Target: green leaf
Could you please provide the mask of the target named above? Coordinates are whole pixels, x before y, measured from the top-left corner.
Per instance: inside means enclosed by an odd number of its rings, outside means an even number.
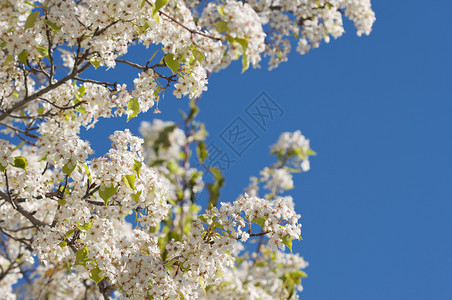
[[[0,166],[0,171],[3,172],[6,170],[6,166],[3,166],[1,163]]]
[[[122,178],[124,182],[129,189],[134,190],[136,189],[134,184],[135,182],[135,175],[131,174],[132,175],[126,175]]]
[[[2,42],[0,42],[0,48],[4,48],[8,43],[9,42],[4,41]]]
[[[249,63],[248,56],[245,54],[243,54],[242,57],[242,73],[246,71],[249,67]]]
[[[18,156],[14,158],[14,162],[11,165],[18,168],[24,169],[26,172],[26,168],[28,163],[26,158],[22,156]]]
[[[308,150],[307,148],[306,155],[310,156],[314,156],[318,154],[313,150],[309,148]]]
[[[78,164],[69,163],[67,164],[65,164],[62,169],[63,173],[69,176],[70,176],[73,171],[77,165]]]
[[[209,155],[207,149],[206,144],[203,142],[199,142],[197,145],[197,153],[199,161],[202,163],[207,159]]]
[[[39,17],[39,12],[38,11],[31,13],[27,18],[25,24],[25,29],[32,28],[35,24],[37,20],[38,15]]]
[[[89,223],[86,223],[82,225],[79,225],[76,227],[82,231],[86,231],[85,232],[90,230],[91,229],[93,225],[92,222],[87,222]]]
[[[76,265],[78,264],[82,265],[86,267],[86,263],[90,261],[90,260],[88,257],[89,251],[87,246],[86,246],[83,248],[79,249],[76,253]]]
[[[85,164],[82,165],[85,170],[86,173],[88,177],[88,179],[91,183],[92,179],[88,166]]]
[[[86,91],[86,89],[84,85],[81,85],[78,89],[78,93],[80,97],[83,97]]]
[[[96,69],[100,66],[100,62],[98,61],[96,57],[91,57],[89,61],[90,61],[91,65],[94,65],[92,66]]]
[[[2,66],[4,66],[13,61],[14,60],[14,56],[12,55],[8,55],[5,60]]]
[[[26,65],[28,61],[28,52],[25,50],[23,50],[18,56],[19,61],[23,64]]]
[[[293,238],[290,236],[288,235],[282,238],[283,244],[287,246],[292,253],[292,242]]]
[[[58,205],[63,206],[66,204],[66,200],[63,198],[61,199],[60,199],[57,201]]]
[[[143,8],[146,3],[146,0],[142,0],[140,4],[140,8]]]
[[[163,8],[168,2],[168,0],[156,0],[152,11],[152,15],[155,16],[161,8]]]
[[[222,6],[217,6],[217,10],[220,15],[224,17],[225,16],[226,16],[225,12],[224,11],[224,7]]]
[[[140,196],[141,196],[142,192],[143,191],[138,191],[136,193],[132,194],[131,193],[131,197],[136,203],[137,204],[138,204]]]
[[[61,241],[59,244],[59,246],[63,249],[67,246],[67,242],[65,241]]]
[[[35,47],[41,55],[41,56],[45,57],[49,57],[49,52],[47,48],[43,46],[38,45],[36,46]]]
[[[96,268],[91,270],[89,273],[89,277],[97,284],[105,277],[105,273],[101,270],[100,270],[98,266]]]
[[[131,119],[137,116],[139,112],[140,107],[137,99],[136,98],[132,98],[128,103],[127,108],[128,117],[127,122]]]
[[[199,277],[199,282],[201,287],[206,295],[207,295],[207,292],[205,286],[204,281],[202,277]]]
[[[114,186],[107,187],[106,185],[102,184],[99,189],[99,196],[104,200],[105,206],[107,206],[110,199],[116,192],[118,188],[118,185]]]
[[[134,160],[133,170],[136,172],[138,177],[140,177],[140,172],[142,165],[142,163],[140,161]]]
[[[205,59],[205,55],[200,51],[196,49],[193,49],[193,55],[196,61],[201,62],[203,62]]]
[[[173,73],[173,74],[179,70],[180,66],[180,64],[178,60],[174,58],[174,55],[172,54],[166,54],[164,58],[165,64],[170,68]]]
[[[216,30],[221,33],[224,32],[229,32],[228,23],[223,21],[220,21],[215,24],[215,26]]]
[[[42,106],[38,108],[37,111],[39,115],[43,115],[45,111],[44,106],[43,108]]]
[[[55,24],[57,23],[54,23],[47,19],[46,20],[45,18],[44,23],[47,25],[55,32],[60,30],[61,28],[62,27]]]
[[[159,18],[158,14],[155,14],[154,16],[153,14],[153,18],[157,25],[159,24]]]
[[[86,108],[82,105],[78,105],[80,106],[77,106],[74,110],[80,113],[84,114],[88,113],[87,112]]]
[[[259,225],[263,228],[265,225],[266,218],[258,217],[260,218],[256,218],[252,221],[255,223]]]
[[[74,232],[74,230],[72,229],[68,231],[65,235],[65,239],[68,239],[70,236],[71,238],[71,236]]]
[[[242,47],[244,54],[246,50],[247,50],[248,46],[248,40],[244,38],[235,38],[234,41],[239,43]]]

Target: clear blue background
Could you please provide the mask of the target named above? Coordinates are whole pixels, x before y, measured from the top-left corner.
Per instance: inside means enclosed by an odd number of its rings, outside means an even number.
[[[301,253],[310,264],[301,297],[306,300],[333,299],[452,299],[452,158],[452,99],[451,95],[452,1],[372,1],[377,19],[371,36],[358,38],[350,22],[346,22],[347,33],[341,38],[301,56],[295,53],[276,70],[250,70],[242,75],[240,62],[211,77],[208,90],[201,100],[201,120],[206,122],[210,135],[208,141],[219,140],[219,133],[238,116],[245,117],[244,109],[264,90],[284,109],[284,115],[271,122],[266,133],[257,129],[260,137],[226,173],[227,182],[220,201],[233,201],[248,183],[248,178],[273,161],[268,155],[269,147],[283,131],[301,130],[311,141],[312,148],[319,154],[311,160],[311,171],[295,177],[295,189],[291,191],[302,218],[304,240],[293,247],[295,251]],[[107,149],[107,136],[116,129],[128,126],[135,134],[141,120],[156,118],[177,120],[177,109],[187,107],[187,99],[178,100],[168,95],[160,105],[161,115],[148,114],[132,120],[126,126],[125,119],[103,121],[85,135],[100,155]],[[136,60],[142,54],[137,49]]]

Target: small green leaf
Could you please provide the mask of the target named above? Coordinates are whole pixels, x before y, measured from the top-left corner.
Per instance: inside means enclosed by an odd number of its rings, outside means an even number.
[[[100,66],[100,62],[98,61],[96,57],[91,57],[89,61],[90,61],[91,65],[94,65],[92,66],[96,69]]]
[[[215,26],[216,30],[221,33],[224,32],[229,32],[228,23],[223,21],[220,21],[215,24]]]
[[[249,63],[248,56],[245,54],[243,54],[242,57],[242,73],[246,71],[249,67]]]
[[[82,225],[79,225],[76,227],[82,231],[86,231],[85,232],[90,230],[91,229],[93,225],[92,222],[87,222],[89,223],[86,223]]]
[[[140,107],[137,99],[136,98],[132,98],[128,103],[127,108],[127,113],[128,115],[127,122],[131,119],[137,116],[139,112]]]
[[[207,293],[203,278],[204,277],[199,277],[199,282],[201,287],[206,295],[207,295]]]
[[[23,50],[18,56],[19,61],[23,64],[26,65],[28,61],[28,52],[25,50]]]
[[[86,108],[82,105],[78,105],[80,106],[77,106],[74,110],[82,114],[86,114],[87,112]]]
[[[60,30],[61,28],[62,27],[55,24],[57,23],[54,23],[49,20],[45,19],[44,22],[47,25],[55,32]]]
[[[225,16],[226,16],[225,12],[224,11],[224,7],[222,6],[217,6],[217,10],[220,15],[224,17]]]
[[[162,8],[167,4],[169,0],[156,0],[152,11],[152,15],[155,16],[161,8]]]
[[[87,246],[86,246],[83,248],[79,249],[76,253],[76,265],[78,264],[82,265],[86,267],[86,263],[90,261],[90,260],[88,257],[89,251]]]
[[[258,218],[256,218],[252,221],[255,223],[259,225],[263,228],[265,225],[266,218],[260,217]]]
[[[83,97],[86,91],[86,89],[84,85],[81,85],[78,89],[78,93],[80,97]]]
[[[40,107],[37,109],[37,113],[40,115],[43,115],[45,111],[44,107],[40,106],[42,107]]]
[[[8,55],[5,60],[2,66],[4,66],[13,61],[14,60],[14,56],[12,55]]]
[[[114,186],[107,187],[106,185],[102,184],[99,189],[99,196],[104,200],[105,206],[107,206],[110,199],[116,192],[118,188],[118,185]]]
[[[26,158],[22,156],[18,156],[14,158],[14,162],[11,165],[15,167],[24,169],[26,172],[26,168],[28,163]]]
[[[68,231],[65,235],[65,239],[68,239],[70,236],[71,238],[71,236],[74,232],[74,230],[72,229]]]
[[[67,164],[65,164],[62,169],[63,173],[69,176],[70,176],[73,171],[77,165],[78,164],[69,163]]]
[[[135,175],[131,174],[132,175],[126,175],[122,178],[124,182],[129,189],[134,190],[136,189],[134,184],[135,182]]]
[[[25,24],[25,29],[32,28],[35,24],[37,20],[38,15],[39,17],[39,12],[38,11],[31,13],[27,18]]]
[[[209,156],[206,145],[204,142],[199,142],[197,145],[197,152],[198,158],[201,163],[203,163],[208,156]]]
[[[248,40],[244,38],[235,38],[234,41],[239,43],[242,47],[244,54],[246,50],[247,50],[248,46]]]
[[[92,180],[90,172],[88,166],[85,164],[81,165],[83,166],[88,177],[88,179],[91,183]]]
[[[66,204],[66,200],[63,198],[61,199],[60,199],[57,201],[58,205],[63,206]]]
[[[146,0],[142,0],[140,4],[140,8],[143,8],[146,3]]]
[[[170,68],[173,73],[173,74],[179,70],[180,66],[180,64],[178,60],[174,58],[174,55],[172,54],[166,54],[164,58],[165,64]]]
[[[49,52],[47,48],[43,46],[38,45],[36,46],[35,47],[41,55],[41,56],[45,57],[49,57]]]
[[[142,165],[142,163],[140,161],[134,160],[133,170],[136,172],[138,177],[140,177],[140,172]]]
[[[158,14],[155,14],[154,16],[153,14],[153,18],[157,25],[159,24],[159,18]]]
[[[283,244],[287,246],[292,253],[292,242],[293,238],[290,236],[288,235],[282,238]]]
[[[6,166],[3,166],[1,163],[0,166],[0,171],[3,172],[6,170]]]
[[[63,249],[67,246],[67,242],[65,241],[61,241],[59,244],[59,246]]]
[[[132,194],[131,193],[131,197],[136,203],[137,204],[138,204],[140,196],[141,196],[142,192],[143,191],[138,191],[136,193]]]
[[[306,155],[310,156],[314,156],[318,154],[313,150],[309,148],[308,150],[307,148]]]
[[[105,273],[97,267],[96,268],[91,270],[89,273],[89,277],[97,284],[105,277]]]
[[[203,62],[205,59],[205,55],[200,51],[196,49],[193,49],[193,55],[196,61],[201,62]]]

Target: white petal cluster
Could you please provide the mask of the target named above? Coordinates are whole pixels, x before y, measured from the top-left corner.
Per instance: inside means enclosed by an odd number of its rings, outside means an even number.
[[[4,168],[6,168],[8,165],[14,161],[14,159],[11,154],[12,154],[12,151],[14,148],[8,141],[0,139],[0,165]]]
[[[261,21],[259,17],[249,4],[232,0],[228,0],[224,4],[220,5],[213,2],[209,3],[203,12],[199,22],[200,25],[219,35],[223,29],[227,32],[229,39],[228,47],[230,47],[228,52],[225,48],[224,55],[215,58],[222,60],[215,64],[214,60],[215,54],[208,57],[208,63],[219,66],[207,68],[216,71],[227,66],[231,61],[236,59],[241,56],[247,57],[252,65],[256,67],[261,59],[261,54],[265,49],[265,34],[262,28]]]
[[[309,139],[306,139],[304,135],[303,136],[299,130],[294,132],[286,132],[282,133],[276,144],[274,144],[271,148],[272,153],[277,153],[281,155],[288,154],[297,154],[297,156],[301,161],[301,167],[302,171],[307,172],[310,168],[309,158],[310,148],[310,144]]]

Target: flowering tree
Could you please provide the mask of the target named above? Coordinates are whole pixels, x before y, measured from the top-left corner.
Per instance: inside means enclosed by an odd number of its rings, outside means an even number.
[[[214,2],[191,0],[0,0],[0,124],[3,133],[12,137],[0,140],[0,294],[3,299],[27,298],[60,299],[126,298],[137,299],[193,299],[198,298],[259,299],[296,298],[307,263],[298,255],[284,250],[300,237],[300,226],[291,197],[281,197],[283,191],[293,188],[292,173],[309,170],[309,156],[315,155],[301,132],[283,133],[271,150],[276,163],[263,169],[258,177],[253,177],[245,193],[232,202],[218,203],[223,177],[218,169],[193,165],[193,156],[202,164],[208,156],[204,142],[207,133],[203,124],[197,120],[199,98],[206,87],[208,74],[225,68],[234,60],[241,59],[244,71],[250,66],[257,67],[262,57],[268,57],[269,69],[285,61],[293,44],[301,54],[343,34],[342,17],[347,17],[354,22],[358,35],[369,34],[375,18],[369,0],[255,0]],[[112,147],[105,156],[94,156],[88,142],[80,138],[80,128],[93,128],[100,119],[126,115],[128,120],[152,108],[158,113],[158,103],[168,91],[190,102],[190,110],[179,124],[156,119],[140,127],[143,138],[135,137],[126,129],[110,136]],[[114,82],[91,79],[85,71],[89,69],[100,71],[123,64],[140,72],[131,87],[121,82],[121,77]],[[135,43],[152,48],[144,64],[123,57]],[[209,191],[209,199],[204,210],[195,202],[196,196],[204,187]],[[213,172],[215,181],[204,185],[203,171]],[[243,247],[250,238],[258,241],[255,247]]]

